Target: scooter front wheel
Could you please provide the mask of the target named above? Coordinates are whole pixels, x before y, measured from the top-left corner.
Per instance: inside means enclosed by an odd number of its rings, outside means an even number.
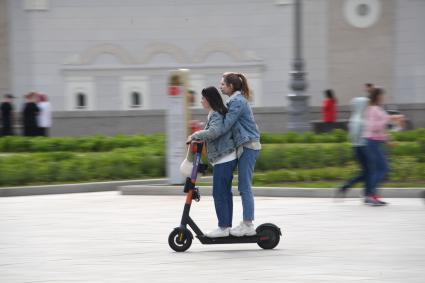
[[[178,227],[173,230],[170,234],[168,238],[168,241],[169,245],[174,251],[179,252],[183,252],[187,250],[191,246],[193,237],[191,232],[189,230]]]

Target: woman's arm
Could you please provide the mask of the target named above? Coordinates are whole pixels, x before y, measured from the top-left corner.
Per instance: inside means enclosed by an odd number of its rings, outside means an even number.
[[[233,100],[229,103],[228,108],[228,112],[225,116],[221,123],[220,127],[216,127],[215,132],[214,133],[210,135],[202,134],[203,139],[202,140],[206,141],[210,141],[215,139],[229,131],[230,131],[241,115],[243,110],[244,102],[239,100]],[[204,130],[194,133],[196,134],[204,131]],[[217,113],[214,113],[221,117],[223,117]]]
[[[196,132],[191,135],[191,140],[200,140],[204,141],[205,140],[210,141],[208,140],[213,140],[220,136],[220,129],[223,128],[223,117],[220,113],[214,112],[211,116],[209,121],[208,124],[208,129],[202,130]]]
[[[238,120],[242,113],[244,106],[244,101],[235,99],[230,102],[228,106],[228,111],[224,118],[222,127],[218,129],[218,132],[216,137],[215,138],[220,136],[226,133],[231,130],[231,129]]]

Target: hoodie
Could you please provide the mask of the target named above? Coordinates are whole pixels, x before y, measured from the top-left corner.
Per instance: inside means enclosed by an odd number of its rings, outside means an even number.
[[[348,125],[349,133],[349,139],[353,146],[363,146],[366,144],[366,140],[362,136],[364,128],[364,113],[369,103],[369,99],[365,97],[356,97],[351,100],[351,115],[349,119]]]

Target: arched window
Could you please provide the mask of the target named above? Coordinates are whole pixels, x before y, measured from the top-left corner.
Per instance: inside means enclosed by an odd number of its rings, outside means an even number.
[[[134,91],[131,94],[131,107],[136,108],[141,107],[142,103],[142,97],[140,92]]]
[[[85,94],[80,92],[81,93],[77,93],[76,98],[77,102],[76,100],[76,108],[79,109],[83,109],[87,107],[86,100],[86,96]]]

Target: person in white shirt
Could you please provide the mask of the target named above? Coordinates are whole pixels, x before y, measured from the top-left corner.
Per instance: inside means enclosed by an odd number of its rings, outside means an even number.
[[[51,106],[49,101],[47,95],[43,94],[39,94],[38,97],[38,101],[37,105],[40,111],[37,117],[37,121],[39,129],[39,135],[42,136],[49,136],[49,130],[52,124],[51,110]]]

